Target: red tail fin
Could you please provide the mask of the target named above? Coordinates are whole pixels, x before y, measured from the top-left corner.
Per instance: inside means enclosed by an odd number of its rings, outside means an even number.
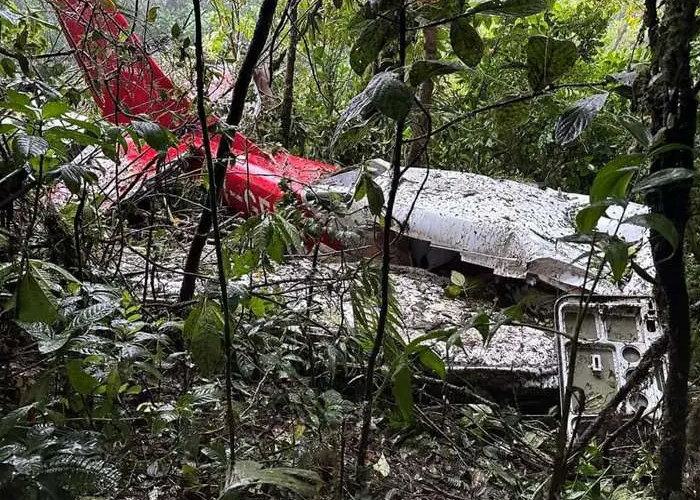
[[[105,117],[115,123],[128,123],[134,115],[145,114],[152,120],[167,128],[173,129],[191,121],[190,101],[163,72],[156,62],[146,53],[143,43],[122,13],[117,10],[112,0],[54,0],[53,4],[69,44],[75,49],[75,56],[83,70],[94,99]]]

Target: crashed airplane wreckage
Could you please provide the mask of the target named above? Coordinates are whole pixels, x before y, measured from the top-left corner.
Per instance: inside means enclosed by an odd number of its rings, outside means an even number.
[[[447,357],[450,378],[497,391],[512,387],[556,390],[568,369],[568,343],[580,302],[572,295],[589,289],[584,256],[589,250],[588,245],[566,240],[575,231],[574,216],[588,202],[589,197],[461,172],[408,168],[402,176],[394,213],[409,261],[429,270],[403,269],[391,272],[397,298],[404,315],[403,334],[407,343],[437,327],[454,326],[460,334],[462,349],[450,354],[441,343],[433,347]],[[120,161],[122,174],[116,186],[124,196],[133,179],[154,176],[156,161],[175,162],[202,147],[202,136],[188,96],[178,89],[144,50],[143,44],[123,15],[111,3],[94,0],[58,0],[53,3],[69,43],[73,48],[96,102],[106,118],[118,124],[156,124],[174,131],[180,141],[163,154],[147,146],[139,147],[128,138]],[[651,343],[662,334],[649,284],[634,274],[621,287],[604,277],[596,284],[594,300],[584,317],[573,385],[583,389],[587,404],[580,417],[587,418],[617,391]],[[274,155],[264,152],[240,133],[235,133],[222,198],[233,209],[246,214],[270,211],[282,195],[281,180],[287,180],[296,194],[313,212],[331,198],[347,207],[341,225],[373,231],[376,223],[365,202],[353,198],[362,169],[338,171],[336,167],[282,152]],[[555,327],[502,324],[487,346],[468,320],[477,313],[494,309],[493,305],[478,297],[451,300],[444,297],[445,278],[429,272],[448,269],[489,274],[495,279],[510,280],[520,288],[544,288],[560,300],[548,310]],[[623,212],[612,206],[598,224],[599,232],[613,233],[636,246],[636,264],[653,275],[652,257],[644,227],[617,223]],[[622,405],[621,411],[631,413],[641,406],[652,408],[660,400],[663,372]],[[337,302],[325,305],[321,320],[328,323],[352,323],[350,309]],[[386,162],[376,160],[366,169],[387,196],[391,172]],[[310,263],[279,266],[277,275],[301,275],[311,272]],[[645,212],[641,205],[628,204],[626,216]],[[334,264],[325,264],[313,273],[333,272]],[[314,299],[320,303],[328,299],[319,291]],[[220,136],[212,137],[212,150],[216,150]],[[130,50],[118,50],[119,45],[127,44]],[[219,120],[210,116],[210,125]]]

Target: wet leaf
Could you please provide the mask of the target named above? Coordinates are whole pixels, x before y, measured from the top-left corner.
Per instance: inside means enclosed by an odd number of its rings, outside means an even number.
[[[71,385],[80,395],[89,395],[100,385],[98,380],[83,370],[82,366],[83,362],[77,359],[66,362],[66,374]]]
[[[366,90],[370,98],[371,103],[384,115],[397,121],[405,119],[412,107],[414,97],[412,89],[398,78],[394,73],[388,72],[383,72],[376,75],[369,83]]]
[[[412,419],[413,407],[412,380],[412,375],[410,370],[406,365],[402,365],[395,373],[393,379],[393,393],[400,413],[404,421],[408,422]]]
[[[652,141],[652,135],[649,129],[646,127],[639,121],[633,118],[621,118],[620,121],[623,126],[628,130],[641,146],[645,147],[645,148],[650,146]]]
[[[31,266],[28,271],[24,276],[18,288],[17,292],[16,305],[18,309],[18,319],[23,322],[30,323],[41,322],[49,324],[53,323],[58,317],[58,303],[49,286],[42,277]]]
[[[573,67],[579,56],[575,43],[568,40],[560,40],[538,35],[529,38],[526,49],[528,73],[528,81],[533,91],[542,89],[562,76]]]
[[[203,297],[191,311],[184,323],[183,332],[188,348],[191,352],[193,359],[203,374],[207,375],[215,372],[220,369],[224,358],[222,345],[221,334],[223,330],[223,319],[217,304]]]
[[[166,151],[173,143],[171,135],[168,130],[153,122],[149,121],[132,121],[131,127],[139,137],[144,139],[149,146],[159,151]]]
[[[647,176],[635,185],[632,191],[635,192],[642,192],[654,190],[671,184],[686,183],[690,183],[696,178],[697,174],[692,170],[684,168],[670,168],[668,169],[661,170]]]
[[[369,64],[375,61],[382,49],[395,33],[395,27],[393,22],[383,18],[377,18],[367,23],[365,27],[357,38],[350,52],[350,64],[355,73],[362,76]]]
[[[474,67],[478,65],[483,55],[484,47],[483,41],[475,28],[474,28],[466,17],[461,17],[451,23],[450,28],[450,40],[454,52],[460,60],[470,67]]]
[[[627,166],[626,163],[616,162],[610,162],[598,172],[593,182],[590,192],[590,199],[592,203],[600,201],[608,198],[625,199],[630,182],[634,174],[640,168],[635,166]]]
[[[652,213],[640,214],[627,218],[622,222],[649,228],[660,234],[663,238],[667,240],[674,250],[678,247],[679,238],[678,231],[670,220],[662,214]]]
[[[426,81],[436,76],[450,74],[467,70],[463,65],[448,61],[428,60],[418,60],[413,63],[408,74],[409,83],[413,86],[417,86]]]
[[[523,17],[533,15],[543,11],[549,8],[551,2],[548,0],[490,0],[476,5],[471,11],[477,13],[513,17]]]
[[[598,94],[580,100],[563,112],[555,127],[555,140],[558,144],[563,146],[568,144],[575,140],[590,124],[595,116],[602,108],[607,100],[609,94],[607,92]]]
[[[19,153],[28,158],[45,154],[48,150],[49,146],[48,142],[42,137],[34,136],[23,134],[18,134],[14,141],[15,147]]]
[[[628,263],[628,247],[626,243],[619,240],[609,242],[605,249],[605,258],[611,269],[614,281],[619,282],[624,274]]]

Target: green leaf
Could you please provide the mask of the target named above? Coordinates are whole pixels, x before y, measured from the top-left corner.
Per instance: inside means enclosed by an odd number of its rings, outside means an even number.
[[[649,151],[648,155],[651,157],[667,153],[673,151],[681,151],[694,152],[693,148],[683,144],[675,143],[668,143],[654,148]]]
[[[139,137],[143,138],[150,147],[159,151],[166,151],[173,143],[172,137],[169,131],[156,123],[149,121],[132,121],[131,127]]]
[[[407,422],[411,421],[413,412],[412,376],[410,369],[404,364],[402,364],[393,376],[393,394],[403,420]]]
[[[42,107],[41,114],[43,119],[46,120],[58,117],[62,115],[70,109],[67,103],[63,101],[52,101],[47,103]]]
[[[445,379],[447,373],[446,369],[445,364],[440,358],[433,350],[426,347],[419,352],[419,358],[422,364],[429,369],[435,372],[441,379]]]
[[[605,260],[609,263],[613,276],[614,282],[619,282],[624,274],[628,263],[628,245],[624,242],[616,239],[608,244],[605,249]]]
[[[480,334],[485,345],[489,344],[491,337],[490,322],[489,318],[487,314],[482,312],[473,317],[470,321],[470,326],[476,329]]]
[[[382,49],[394,35],[396,30],[394,23],[382,17],[368,22],[356,40],[350,52],[350,64],[354,72],[361,77],[369,64],[375,61]]]
[[[663,238],[667,240],[674,250],[677,249],[679,242],[679,235],[677,229],[669,219],[662,214],[652,213],[640,214],[627,218],[622,222],[650,228],[660,234]]]
[[[451,283],[459,287],[464,287],[466,284],[466,277],[461,273],[457,271],[453,270],[450,277],[451,279]]]
[[[451,284],[447,286],[445,290],[445,295],[449,298],[453,298],[451,299],[457,298],[465,294],[465,292],[463,288],[459,286],[452,284]]]
[[[526,49],[528,74],[528,82],[533,90],[540,90],[564,75],[576,62],[579,56],[575,43],[568,40],[560,40],[538,35],[529,38]]]
[[[590,204],[579,211],[576,216],[576,226],[579,232],[584,233],[591,233],[596,227],[600,218],[604,215],[608,207],[620,204],[626,204],[626,200],[614,199],[605,199]]]
[[[668,168],[653,173],[640,180],[633,188],[632,192],[643,192],[657,189],[671,184],[686,183],[691,183],[697,176],[696,172],[692,170],[684,168]]]
[[[241,490],[246,490],[261,485],[269,485],[281,489],[288,490],[304,498],[313,498],[318,496],[323,485],[323,482],[316,472],[302,469],[283,467],[265,469],[257,462],[245,460],[236,460],[234,469],[228,471],[223,491],[218,500],[235,500],[246,497],[240,494]]]
[[[369,210],[372,215],[376,216],[380,216],[384,205],[384,194],[380,186],[377,184],[369,173],[364,173],[357,187],[354,199],[358,201],[365,196],[367,196]]]
[[[621,124],[628,130],[641,146],[645,147],[645,148],[650,146],[652,141],[652,135],[649,129],[646,127],[639,121],[633,118],[620,118]]]
[[[31,267],[28,272],[23,277],[18,288],[17,293],[16,304],[18,308],[18,319],[23,322],[30,323],[41,322],[49,324],[53,323],[58,317],[58,303],[45,280]]]
[[[395,120],[404,120],[412,108],[414,97],[412,89],[399,79],[394,73],[388,72],[381,72],[374,76],[367,86],[366,91],[372,104],[384,115]]]
[[[266,309],[265,300],[260,297],[254,296],[250,298],[248,307],[253,313],[256,317],[261,318],[265,316]]]
[[[450,40],[454,52],[460,60],[470,67],[474,67],[478,65],[482,58],[484,50],[484,44],[479,34],[466,17],[460,17],[452,22],[450,26]]]
[[[15,148],[20,154],[26,158],[28,158],[45,154],[48,150],[49,146],[48,142],[42,137],[28,135],[23,133],[16,135],[14,140]]]
[[[555,140],[558,144],[563,146],[568,144],[575,140],[590,124],[597,113],[602,109],[609,95],[606,91],[605,93],[597,94],[580,100],[566,110],[559,119],[555,127]]]
[[[83,182],[90,184],[97,184],[98,178],[95,172],[89,169],[87,165],[71,163],[68,164],[60,165],[50,172],[48,177],[55,179],[60,178],[72,194],[78,195],[80,193]]]
[[[205,376],[219,371],[222,365],[224,358],[221,335],[223,328],[223,320],[218,305],[202,297],[185,320],[183,328],[183,333],[194,361]]]
[[[491,0],[477,4],[471,11],[476,13],[512,17],[523,17],[533,15],[548,9],[550,6],[550,0]]]
[[[176,40],[180,37],[182,32],[180,26],[177,22],[172,25],[171,30],[171,34],[172,38]]]
[[[21,16],[10,11],[4,8],[0,8],[0,19],[4,19],[13,25],[17,25],[21,19]]]
[[[67,361],[66,366],[66,374],[71,385],[80,395],[90,395],[100,384],[98,380],[83,370],[82,365],[82,360],[76,360]]]
[[[417,86],[426,81],[436,76],[450,74],[467,70],[467,68],[460,64],[448,61],[430,60],[419,60],[414,62],[409,70],[408,77],[410,85]]]
[[[158,16],[158,11],[159,7],[157,6],[153,6],[155,7],[152,7],[148,10],[146,18],[147,22],[151,23],[155,22]]]
[[[590,201],[594,203],[608,198],[625,199],[630,182],[635,172],[639,170],[639,167],[633,166],[626,166],[626,162],[610,162],[599,171],[594,180],[590,192]]]
[[[0,66],[7,77],[13,78],[16,72],[16,65],[13,59],[7,57],[3,57],[5,58],[0,59]]]

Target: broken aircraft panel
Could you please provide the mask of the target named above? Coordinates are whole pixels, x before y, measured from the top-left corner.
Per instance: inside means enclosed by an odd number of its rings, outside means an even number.
[[[578,419],[582,423],[594,419],[598,411],[602,409],[625,383],[653,342],[663,335],[655,304],[651,297],[617,297],[595,296],[581,319],[581,323],[574,372],[573,386],[581,390],[574,395],[570,412],[568,416],[571,433],[576,428]],[[643,418],[650,419],[658,416],[663,395],[664,365],[653,372],[653,376],[634,391],[618,408],[618,412],[630,416],[641,410]],[[580,296],[569,295],[559,299],[555,307],[555,322],[558,330],[573,337],[576,328],[580,306]],[[564,388],[569,367],[571,340],[560,335],[557,342],[559,362],[560,387]]]
[[[574,219],[577,212],[587,204],[588,196],[540,188],[534,185],[464,172],[408,168],[402,175],[394,209],[394,217],[399,227],[403,227],[403,235],[428,245],[414,245],[413,251],[436,267],[452,253],[457,252],[463,262],[489,268],[498,276],[543,282],[565,292],[588,289],[593,280],[590,276],[585,284],[587,245],[561,240],[576,233]],[[348,200],[348,226],[372,226],[372,216],[366,208],[366,199],[356,203],[352,197],[359,174],[359,169],[340,173],[323,179],[307,190],[306,197],[312,199],[333,193]],[[616,234],[627,242],[636,244],[635,262],[653,276],[653,263],[645,229],[639,226],[622,223]],[[634,273],[622,287],[602,278],[596,287],[596,293],[610,295],[642,295],[651,293],[651,285]],[[598,224],[598,231],[614,234],[619,218],[645,213],[646,207],[630,202],[624,212],[618,207],[611,207]],[[391,180],[389,165],[381,160],[373,160],[370,170],[387,199]]]

